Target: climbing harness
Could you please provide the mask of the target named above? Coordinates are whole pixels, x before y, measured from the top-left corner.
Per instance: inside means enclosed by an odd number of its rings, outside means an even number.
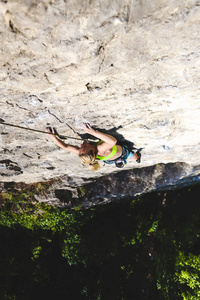
[[[32,131],[45,134],[51,134],[53,133],[49,133],[45,131],[38,130],[25,127],[21,126],[8,123],[4,122],[1,118],[0,121],[0,125],[8,126],[17,128],[25,130]],[[57,133],[53,134],[61,139],[68,139],[68,138],[72,139],[79,140],[83,141],[84,140],[79,138],[63,135],[61,135],[56,132]]]
[[[117,150],[116,144],[112,149],[112,152],[107,156],[105,157],[97,155],[96,154],[96,158],[104,162],[104,166],[106,164],[115,164],[115,166],[119,168],[123,168],[127,163],[127,159],[133,157],[135,153],[132,147],[123,142],[119,142],[119,140],[117,144],[121,146],[122,148],[122,153],[120,156],[113,160],[109,160],[116,154]],[[138,155],[138,159],[135,161],[138,163],[140,163],[141,155],[139,151],[137,151],[136,154]],[[98,141],[100,142],[96,143],[98,145],[102,143],[104,141]]]
[[[123,168],[127,163],[127,159],[132,157],[134,154],[133,148],[129,147],[128,145],[124,143],[119,143],[118,141],[118,143],[122,148],[122,152],[121,156],[117,158],[114,160],[104,160],[104,163],[109,164],[115,164],[115,166],[119,168]],[[140,163],[141,155],[139,151],[136,151],[136,154],[140,157],[135,161],[138,163]]]

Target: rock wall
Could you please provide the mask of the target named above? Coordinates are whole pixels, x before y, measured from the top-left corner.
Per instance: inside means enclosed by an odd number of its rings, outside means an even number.
[[[140,165],[131,160],[123,171],[138,173],[140,168],[144,170],[159,164],[183,163],[185,167],[182,177],[199,176],[200,155],[200,132],[199,96],[200,92],[200,0],[154,0],[150,1],[136,0],[109,1],[75,0],[71,1],[53,0],[38,1],[34,0],[0,1],[0,81],[0,118],[5,122],[45,131],[45,126],[53,126],[62,134],[82,138],[86,137],[80,125],[82,121],[87,121],[93,126],[112,134],[120,140],[127,140],[133,142],[135,148],[142,149],[142,161]],[[59,179],[65,186],[79,186],[90,182],[95,178],[111,175],[122,171],[112,166],[103,166],[98,172],[92,172],[80,164],[79,158],[56,147],[47,135],[0,125],[0,181],[5,182],[22,182],[29,183]],[[81,142],[70,139],[67,142],[77,145]],[[148,189],[148,181],[146,180],[146,189]]]

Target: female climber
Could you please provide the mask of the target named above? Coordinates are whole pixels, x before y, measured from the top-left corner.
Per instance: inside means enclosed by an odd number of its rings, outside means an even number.
[[[91,171],[92,170],[96,170],[100,168],[98,160],[101,160],[109,164],[114,164],[121,169],[126,163],[127,158],[134,158],[139,164],[141,157],[140,151],[135,152],[129,149],[127,145],[121,145],[123,146],[117,144],[117,140],[112,136],[98,131],[94,129],[87,123],[83,123],[83,128],[85,132],[101,140],[100,141],[92,144],[86,141],[83,142],[80,147],[66,144],[57,137],[55,129],[47,126],[46,130],[57,145],[63,149],[74,153],[78,155],[80,159],[83,164],[88,164]]]

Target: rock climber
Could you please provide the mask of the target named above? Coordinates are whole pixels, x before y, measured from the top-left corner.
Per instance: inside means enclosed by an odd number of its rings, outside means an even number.
[[[78,155],[80,159],[83,164],[88,164],[90,170],[98,170],[100,167],[98,160],[101,160],[108,164],[114,164],[121,169],[126,163],[127,158],[131,158],[136,160],[136,162],[140,163],[141,155],[139,151],[135,152],[129,148],[125,145],[121,145],[117,144],[117,139],[112,136],[98,131],[92,128],[89,123],[83,123],[83,128],[85,132],[99,139],[100,141],[96,143],[90,143],[86,141],[83,142],[80,147],[67,144],[60,140],[56,135],[56,130],[53,128],[47,126],[46,131],[57,145],[63,149],[74,153]]]

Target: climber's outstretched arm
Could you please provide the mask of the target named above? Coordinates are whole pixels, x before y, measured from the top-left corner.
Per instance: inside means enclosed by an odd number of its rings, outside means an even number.
[[[55,143],[57,145],[61,148],[68,151],[72,152],[78,155],[79,155],[79,152],[80,148],[76,146],[70,145],[67,144],[62,141],[57,137],[53,134],[55,134],[54,128],[52,131],[51,128],[47,127],[46,130],[46,132],[50,133],[49,135]]]
[[[83,127],[84,131],[98,138],[99,139],[104,141],[105,142],[97,146],[99,152],[103,152],[107,150],[112,148],[117,143],[117,139],[116,139],[112,136],[98,131],[94,129],[87,123],[83,123]]]

